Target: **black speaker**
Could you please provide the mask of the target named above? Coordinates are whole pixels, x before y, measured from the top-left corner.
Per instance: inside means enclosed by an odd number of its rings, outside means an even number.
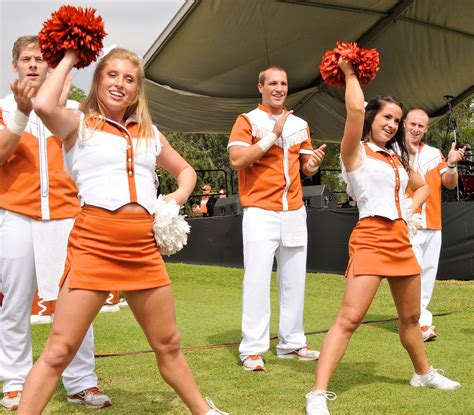
[[[214,216],[218,216],[237,215],[241,213],[242,209],[239,200],[239,194],[231,195],[225,198],[218,198],[214,206]]]
[[[306,207],[315,209],[316,208],[337,208],[337,200],[335,195],[328,189],[326,185],[316,185],[314,186],[303,186],[303,199]]]

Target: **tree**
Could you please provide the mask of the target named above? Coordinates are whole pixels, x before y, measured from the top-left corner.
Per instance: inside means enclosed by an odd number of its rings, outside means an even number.
[[[449,114],[432,126],[430,128],[425,138],[427,143],[436,147],[441,148],[445,157],[449,151],[452,141],[454,141],[454,134],[453,130],[457,125],[457,139],[463,143],[468,143],[472,147],[474,147],[474,135],[473,114],[471,110],[472,103],[474,103],[474,99],[469,99],[464,102],[453,109],[451,114]]]
[[[77,101],[78,102],[82,102],[86,97],[87,96],[85,92],[80,88],[75,86],[76,85],[71,85],[71,87],[68,95],[68,99]]]
[[[227,189],[230,194],[237,185],[237,178],[230,166],[227,149],[228,136],[223,134],[202,134],[180,133],[167,133],[166,135],[169,142],[191,165],[198,173],[198,180],[194,195],[201,195],[200,189],[202,185],[207,184],[211,185],[212,190],[217,193],[220,188]],[[160,181],[160,192],[165,193],[171,192],[176,187],[174,179],[167,172],[158,167],[158,173]],[[214,170],[212,171],[204,172],[204,170]]]
[[[321,168],[321,184],[326,185],[329,190],[335,194],[339,203],[343,203],[347,201],[347,196],[345,191],[346,185],[341,178],[340,173],[340,143],[325,143],[327,147],[325,150],[326,155]],[[322,144],[313,142],[313,148],[317,148]]]

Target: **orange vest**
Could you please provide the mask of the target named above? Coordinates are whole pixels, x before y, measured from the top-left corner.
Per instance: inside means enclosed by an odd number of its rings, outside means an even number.
[[[433,230],[441,230],[442,226],[441,196],[442,180],[442,176],[446,171],[446,162],[444,157],[439,149],[420,143],[413,165],[414,169],[420,174],[428,185],[430,190],[429,196],[426,202],[422,205],[421,212],[423,223],[423,228]]]
[[[27,127],[21,137],[15,152],[0,169],[0,208],[18,213],[39,220],[61,219],[75,217],[80,209],[77,197],[77,190],[73,181],[64,169],[64,164],[62,154],[62,144],[60,140],[49,132],[36,114],[32,110]],[[0,112],[0,128],[5,128],[5,122],[15,109],[16,105],[11,95],[2,101]]]
[[[268,151],[252,165],[242,169],[239,173],[239,186],[240,202],[243,207],[257,207],[268,210],[277,211],[297,210],[303,205],[303,195],[299,172],[300,168],[300,154],[312,154],[312,147],[310,134],[307,122],[291,114],[285,123],[282,135]],[[230,134],[228,148],[236,145],[243,146],[253,145],[266,135],[271,132],[278,117],[273,116],[261,103],[258,108],[246,114],[239,115]]]

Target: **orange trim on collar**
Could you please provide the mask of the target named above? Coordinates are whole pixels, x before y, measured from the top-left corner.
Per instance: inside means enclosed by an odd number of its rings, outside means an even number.
[[[258,104],[258,109],[259,109],[271,115],[273,115],[269,109],[261,103]],[[286,111],[288,111],[286,107],[283,107],[282,113]]]

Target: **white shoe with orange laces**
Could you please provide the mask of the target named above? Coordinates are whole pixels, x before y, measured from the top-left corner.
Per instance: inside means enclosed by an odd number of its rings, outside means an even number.
[[[264,366],[264,362],[261,356],[259,355],[249,355],[243,362],[243,369],[247,371],[263,371],[265,370]]]
[[[16,411],[18,408],[21,396],[21,391],[8,391],[10,392],[5,392],[2,401],[2,405],[4,410],[9,411]]]
[[[104,394],[96,387],[92,387],[84,390],[76,394],[67,396],[67,401],[70,403],[80,404],[84,404],[88,409],[99,409],[111,406],[112,405],[111,400],[108,396]]]

